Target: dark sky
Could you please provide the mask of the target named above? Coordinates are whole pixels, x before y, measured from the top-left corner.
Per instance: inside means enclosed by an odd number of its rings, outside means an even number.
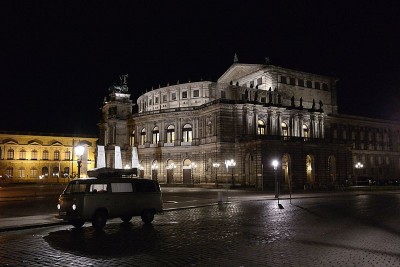
[[[129,74],[129,87],[134,99],[147,90],[171,83],[204,80],[216,80],[233,62],[234,53],[238,54],[240,63],[264,63],[264,58],[269,57],[274,65],[334,76],[340,79],[338,97],[340,113],[398,120],[400,105],[400,10],[395,1],[307,1],[183,1],[136,1],[0,1],[0,20],[1,40],[0,45],[1,131],[21,131],[84,134],[97,135],[97,124],[100,118],[100,108],[108,87],[117,82],[119,74]]]

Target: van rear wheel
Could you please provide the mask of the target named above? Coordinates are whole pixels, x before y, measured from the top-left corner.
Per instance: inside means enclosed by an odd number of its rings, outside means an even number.
[[[126,223],[129,222],[132,218],[132,216],[130,215],[124,215],[126,216],[121,216],[121,220]]]
[[[107,220],[107,216],[108,217],[106,212],[100,210],[95,213],[92,219],[92,226],[97,230],[102,230],[106,224]]]
[[[153,221],[155,212],[152,210],[144,210],[141,215],[141,218],[144,223],[151,223]]]
[[[71,224],[76,228],[80,228],[84,225],[85,221],[81,220],[75,220],[71,221]]]

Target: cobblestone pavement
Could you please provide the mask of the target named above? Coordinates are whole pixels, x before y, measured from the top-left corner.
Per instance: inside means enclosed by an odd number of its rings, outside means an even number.
[[[173,211],[157,216],[152,225],[145,225],[137,218],[126,224],[114,219],[106,225],[104,232],[95,232],[88,222],[81,231],[68,226],[59,226],[7,232],[2,233],[0,237],[0,266],[400,266],[400,197],[397,193],[383,195],[366,195],[300,199],[293,200],[291,205],[288,200],[281,200],[284,209],[279,209],[276,201],[266,200],[245,202]]]

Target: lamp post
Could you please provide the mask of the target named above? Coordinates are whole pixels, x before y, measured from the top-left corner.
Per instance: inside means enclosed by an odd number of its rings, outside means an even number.
[[[236,163],[234,159],[230,159],[232,160],[225,160],[225,164],[228,172],[229,167],[231,167],[232,174],[231,179],[232,186],[233,188],[235,184],[234,180],[234,176],[233,167],[237,166],[236,165]]]
[[[77,158],[78,174],[78,178],[80,178],[80,173],[82,162],[82,156],[84,152],[84,147],[80,145],[75,147],[75,154],[77,155],[78,159]]]
[[[362,169],[364,167],[362,163],[358,162],[355,164],[355,168],[358,170]],[[357,171],[356,180],[356,187],[358,184],[358,179],[359,171]]]
[[[220,164],[218,163],[213,163],[212,166],[215,170],[215,181],[216,187],[218,187],[218,183],[217,174],[218,169],[220,166]]]
[[[278,203],[279,201],[279,186],[277,176],[277,169],[279,162],[277,160],[273,160],[272,163],[273,169],[274,167],[275,181],[275,198],[278,198]]]

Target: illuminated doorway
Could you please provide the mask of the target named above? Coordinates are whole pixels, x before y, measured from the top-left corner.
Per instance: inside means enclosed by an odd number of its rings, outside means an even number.
[[[306,167],[307,183],[309,183],[311,184],[315,182],[315,176],[314,163],[313,156],[309,155],[307,155],[306,158]]]

